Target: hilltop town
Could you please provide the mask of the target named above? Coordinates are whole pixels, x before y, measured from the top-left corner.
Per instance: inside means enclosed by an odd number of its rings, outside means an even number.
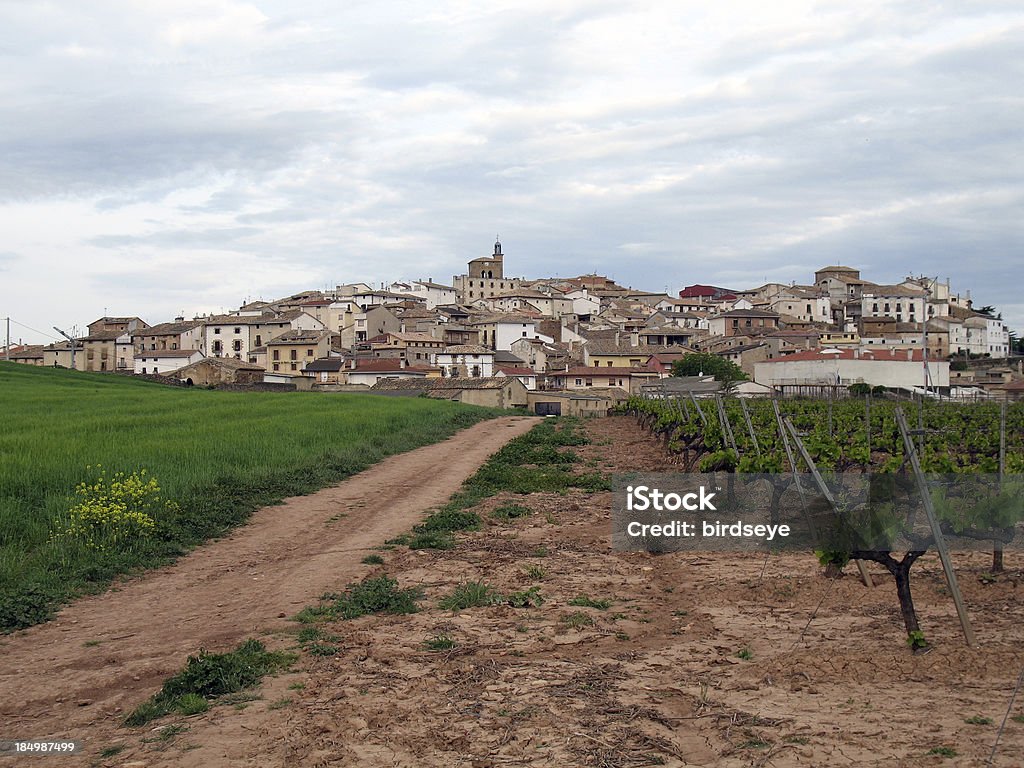
[[[673,363],[693,351],[716,355],[735,363],[748,377],[735,388],[740,394],[837,393],[856,383],[948,398],[1019,398],[1024,390],[1019,359],[1013,359],[1008,328],[991,307],[975,308],[969,294],[954,291],[948,280],[910,276],[898,284],[877,284],[850,266],[824,266],[806,283],[773,283],[741,289],[696,284],[681,289],[676,296],[624,287],[601,275],[536,279],[507,276],[501,242],[495,242],[492,253],[469,261],[466,272],[446,284],[427,278],[373,286],[360,282],[338,285],[334,291],[306,291],[274,301],[252,301],[227,314],[177,318],[151,325],[139,316],[98,318],[83,337],[57,344],[13,346],[4,353],[12,362],[155,377],[186,384],[421,394],[498,407],[527,406],[536,413],[599,414],[632,393],[650,391],[671,374]]]

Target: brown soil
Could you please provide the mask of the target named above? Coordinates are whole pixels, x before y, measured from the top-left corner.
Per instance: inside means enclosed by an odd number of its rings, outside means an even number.
[[[251,549],[228,549],[218,563],[242,573],[236,582],[209,585],[191,611],[181,609],[187,582],[175,581],[175,572],[231,541],[217,543],[171,569],[108,596],[78,603],[53,625],[29,631],[7,643],[19,672],[0,678],[0,711],[13,731],[87,740],[86,758],[101,766],[642,766],[985,766],[1024,661],[1024,612],[1017,595],[1023,561],[1007,552],[1007,572],[995,580],[985,577],[985,556],[957,556],[956,567],[981,647],[966,649],[935,557],[914,566],[915,599],[932,652],[915,656],[906,648],[894,588],[888,575],[872,567],[877,587],[869,591],[852,576],[827,580],[812,556],[656,555],[610,551],[609,494],[570,493],[491,498],[479,507],[487,524],[448,551],[385,550],[385,566],[359,566],[349,538],[334,541],[347,552],[329,567],[312,555],[327,549],[280,537],[311,587],[287,590],[290,602],[265,600],[267,588],[250,580],[278,566],[259,520],[237,536],[255,536]],[[118,722],[204,641],[218,649],[264,631],[271,646],[294,649],[297,626],[273,619],[278,610],[290,614],[322,590],[376,572],[425,590],[421,612],[407,616],[370,616],[325,626],[340,650],[330,657],[303,654],[292,672],[266,680],[254,701],[219,706],[194,717],[170,717],[143,729],[120,728]],[[580,471],[661,470],[668,468],[664,450],[624,416],[587,422],[592,444],[578,448]],[[503,604],[451,612],[438,609],[437,601],[463,582],[485,580],[506,595],[538,585],[544,604],[523,609]],[[1024,723],[1010,718],[1002,735],[993,766],[1024,766]],[[504,522],[490,514],[509,500],[530,507],[531,515]],[[335,533],[325,504],[314,530],[328,539]],[[134,590],[141,592],[121,617],[107,608]],[[456,642],[455,648],[431,652],[424,642],[442,635]],[[611,601],[604,608],[569,604],[583,596]],[[85,650],[85,639],[134,635]],[[223,602],[227,620],[201,608]],[[1024,716],[1024,691],[1009,714]],[[123,746],[115,757],[99,758],[100,749]],[[369,530],[359,546],[381,544],[389,533],[369,542]],[[224,576],[209,567],[199,572],[219,581]]]

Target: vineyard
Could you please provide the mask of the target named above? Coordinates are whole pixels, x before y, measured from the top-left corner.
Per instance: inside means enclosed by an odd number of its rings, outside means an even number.
[[[634,396],[624,408],[661,439],[684,471],[756,473],[782,478],[791,473],[799,489],[798,475],[807,472],[833,512],[836,525],[855,534],[845,538],[849,547],[824,546],[815,553],[833,577],[851,560],[856,562],[863,582],[873,585],[863,562],[872,561],[884,566],[893,577],[911,649],[924,650],[929,647],[920,628],[910,588],[910,567],[933,546],[939,553],[966,640],[972,646],[975,639],[960,594],[945,538],[952,535],[992,546],[992,572],[1002,571],[1004,545],[1015,540],[1017,524],[1024,520],[1019,475],[1024,472],[1024,404],[955,404],[925,401],[903,402],[867,397],[838,400],[747,400],[717,396],[703,399]],[[869,476],[867,501],[856,508],[835,502],[843,484],[829,488],[822,476],[823,471],[834,480],[839,472]],[[901,547],[868,543],[862,531],[898,530],[904,535]],[[923,536],[910,531],[919,505],[925,509],[932,530]],[[777,516],[780,484],[773,480],[772,516]],[[944,485],[934,482],[937,476],[954,477]]]
[[[801,433],[804,445],[819,470],[892,472],[904,465],[904,445],[897,421],[897,407],[902,406],[916,432],[921,467],[926,473],[1000,472],[1000,424],[1004,423],[1005,474],[1024,474],[1024,404],[1020,403],[1004,408],[998,404],[982,403],[956,404],[927,401],[904,403],[868,397],[839,400],[745,400],[737,398],[701,399],[659,399],[635,397],[628,401],[625,408],[640,419],[642,425],[662,437],[685,471],[731,470],[769,473],[793,470],[785,449],[782,423],[774,408]]]

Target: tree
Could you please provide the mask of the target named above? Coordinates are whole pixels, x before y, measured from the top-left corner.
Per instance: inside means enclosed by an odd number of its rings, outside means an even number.
[[[735,384],[748,378],[741,368],[734,363],[718,355],[706,353],[687,353],[679,360],[675,361],[672,366],[672,376],[681,377],[686,376],[711,375],[721,384],[724,390],[730,390]]]

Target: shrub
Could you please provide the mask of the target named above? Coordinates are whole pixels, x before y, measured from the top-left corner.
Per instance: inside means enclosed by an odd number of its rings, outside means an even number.
[[[528,589],[510,594],[506,599],[506,603],[513,608],[522,608],[539,607],[544,603],[544,599],[541,595],[539,586],[533,586]]]
[[[608,599],[591,599],[587,594],[583,594],[569,600],[568,604],[572,606],[587,607],[595,608],[601,610],[606,610],[613,602]]]
[[[97,464],[98,475],[93,482],[81,482],[74,491],[79,501],[68,511],[67,520],[53,534],[54,538],[65,537],[82,542],[91,549],[122,548],[150,535],[157,526],[153,514],[177,512],[178,504],[160,497],[161,490],[156,478],[148,477],[145,469],[130,473],[118,472],[108,477],[106,469]]]
[[[142,725],[173,710],[181,711],[198,707],[198,700],[206,700],[242,690],[258,683],[265,675],[289,666],[296,658],[294,654],[279,652],[268,652],[262,643],[254,639],[249,639],[229,653],[211,654],[202,649],[197,656],[190,656],[184,669],[166,681],[160,692],[132,712],[125,720],[125,725],[132,726]]]
[[[379,565],[384,564],[384,559],[380,555],[376,554],[370,554],[363,558],[362,561],[363,564]]]
[[[501,596],[489,585],[481,581],[466,583],[457,587],[452,594],[439,600],[439,608],[456,611],[473,607],[493,605],[501,601]]]

